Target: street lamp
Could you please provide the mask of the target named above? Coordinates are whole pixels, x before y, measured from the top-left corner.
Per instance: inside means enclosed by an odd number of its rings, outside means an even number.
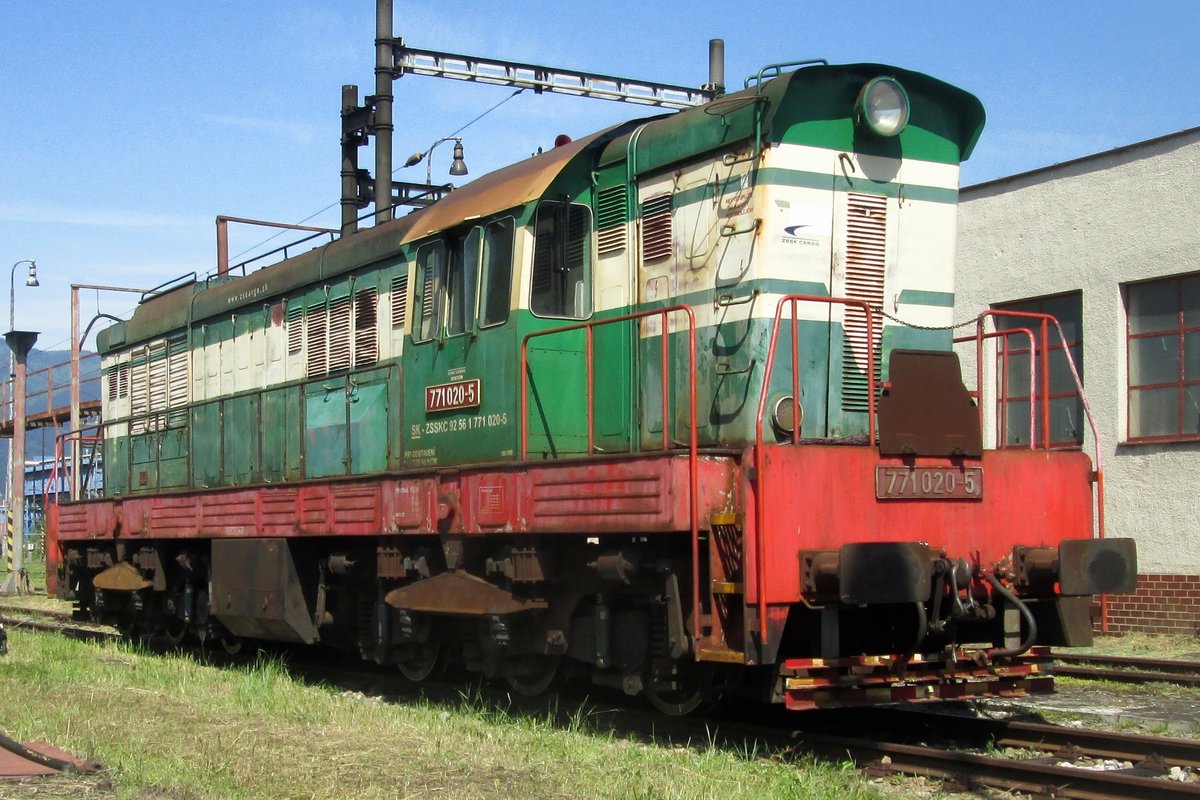
[[[436,140],[426,151],[414,153],[406,160],[404,167],[410,167],[416,165],[423,159],[427,159],[427,185],[431,185],[432,160],[430,157],[433,150],[438,144],[448,141],[454,141],[453,161],[448,174],[455,176],[461,176],[469,174],[464,159],[464,155],[461,137],[455,136],[448,136]]]
[[[23,495],[24,468],[23,441],[18,448],[16,440],[17,431],[16,418],[16,396],[15,392],[16,360],[13,344],[5,337],[9,345],[10,367],[10,397],[9,414],[14,424],[14,435],[7,453],[5,491],[8,499],[5,505],[7,515],[13,519],[14,526],[21,525],[23,534],[23,503],[19,503],[13,493],[14,475],[14,449],[20,450],[22,463],[20,469],[21,487],[20,491]],[[10,273],[10,333],[15,333],[15,273],[18,266],[28,264],[26,286],[33,287],[39,286],[35,260],[23,259],[14,263]],[[4,590],[10,590],[14,584],[15,576],[10,574]],[[14,569],[21,559],[24,553],[14,553]],[[21,512],[21,518],[17,519],[14,513],[18,508]],[[24,402],[20,411],[24,412]],[[23,434],[24,424],[20,426]],[[18,541],[24,537],[15,537]]]
[[[15,276],[16,268],[22,264],[29,264],[28,271],[25,285],[29,287],[36,287],[40,286],[37,276],[36,262],[33,260],[26,259],[20,260],[13,264],[10,274],[10,321],[9,330],[15,330]],[[12,357],[10,352],[10,378],[12,371]]]

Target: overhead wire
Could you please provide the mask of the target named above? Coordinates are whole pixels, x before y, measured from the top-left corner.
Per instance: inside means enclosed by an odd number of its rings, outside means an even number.
[[[455,136],[491,113],[523,92],[525,88],[518,88],[508,96],[464,124],[443,138],[447,138]],[[267,244],[286,233],[286,230],[281,230],[276,233],[236,254],[232,258],[237,259]],[[340,204],[340,199],[315,212],[294,224],[301,225],[330,210]],[[394,175],[406,166],[402,165],[391,170]]]
[[[462,125],[446,136],[451,137],[457,135],[493,112],[523,92],[525,88],[518,88],[504,98]],[[230,258],[237,259],[262,247],[288,231],[281,230],[263,240],[239,252]],[[307,216],[294,224],[301,225],[330,210],[340,204],[340,199]],[[136,310],[136,306],[123,310],[114,316],[126,318]],[[39,349],[57,349],[64,345],[70,345],[69,338],[48,347]],[[99,292],[96,292],[97,316],[100,312]],[[402,165],[393,169],[393,175],[406,167]]]

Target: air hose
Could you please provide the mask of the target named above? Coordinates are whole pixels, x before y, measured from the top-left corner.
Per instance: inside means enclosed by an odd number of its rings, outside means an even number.
[[[0,730],[0,747],[26,760],[54,770],[69,772],[78,770],[78,766],[73,762],[57,758],[40,753],[9,737]]]
[[[990,658],[1004,658],[1022,655],[1032,647],[1037,638],[1037,626],[1030,608],[1007,588],[992,574],[988,574],[984,577],[992,587],[1007,600],[1017,607],[1027,624],[1027,634],[1018,646],[1004,649],[996,648],[989,649],[985,654]]]

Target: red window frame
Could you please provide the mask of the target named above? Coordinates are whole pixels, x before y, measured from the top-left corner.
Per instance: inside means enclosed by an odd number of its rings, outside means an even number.
[[[1196,369],[1194,377],[1188,378],[1188,335],[1194,335],[1192,351],[1200,347],[1200,273],[1185,274],[1126,284],[1123,291],[1126,320],[1126,442],[1133,443],[1187,441],[1200,440],[1200,430],[1187,432],[1185,422],[1190,393],[1200,399],[1200,368]],[[1173,380],[1134,383],[1133,350],[1137,341],[1163,339],[1175,336],[1178,346]],[[1135,422],[1141,420],[1134,415],[1134,395],[1138,392],[1156,391],[1165,389],[1174,389],[1176,411],[1173,432],[1147,434],[1135,433]],[[1174,325],[1167,327],[1134,331],[1136,317],[1133,312],[1132,295],[1141,289],[1173,285],[1175,302]]]

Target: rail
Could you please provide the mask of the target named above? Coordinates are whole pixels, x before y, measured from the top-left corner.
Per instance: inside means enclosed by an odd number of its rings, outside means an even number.
[[[859,308],[865,313],[868,335],[867,347],[868,427],[869,442],[874,443],[876,438],[876,403],[874,309],[865,301],[846,298],[794,294],[781,297],[774,316],[756,417],[755,448],[755,480],[761,480],[765,467],[763,425],[785,304],[791,307],[791,342],[792,420],[800,420],[799,383],[799,320],[797,312],[799,303],[819,303]],[[763,545],[766,507],[759,482],[755,502],[755,564],[758,614],[761,643],[765,648],[768,638],[765,551]],[[792,443],[798,445],[800,428],[797,423],[792,425]]]
[[[71,363],[69,359],[26,374],[26,418],[31,426],[40,426],[57,422],[62,419],[69,418],[71,381],[70,370]],[[81,396],[88,398],[84,402],[99,402],[100,396],[99,354],[94,353],[80,355],[80,369],[81,375],[94,368],[94,373],[80,379]],[[13,398],[14,382],[11,378],[0,384],[0,428],[11,429],[14,421]]]
[[[528,346],[531,339],[584,330],[586,340],[586,393],[587,443],[589,456],[595,451],[594,417],[595,389],[594,362],[594,332],[596,328],[654,317],[661,317],[660,352],[662,411],[662,444],[664,452],[670,451],[672,443],[668,421],[671,417],[669,320],[671,314],[685,314],[688,322],[688,383],[689,429],[688,453],[689,469],[689,518],[691,541],[693,609],[700,609],[700,559],[699,536],[697,409],[696,376],[696,319],[694,310],[689,305],[675,305],[658,309],[641,311],[610,318],[588,321],[529,333],[522,339],[520,362],[521,386],[520,396],[521,434],[521,460],[528,460],[528,387],[532,377],[528,357]],[[692,617],[693,642],[700,639],[700,615],[696,612]]]

